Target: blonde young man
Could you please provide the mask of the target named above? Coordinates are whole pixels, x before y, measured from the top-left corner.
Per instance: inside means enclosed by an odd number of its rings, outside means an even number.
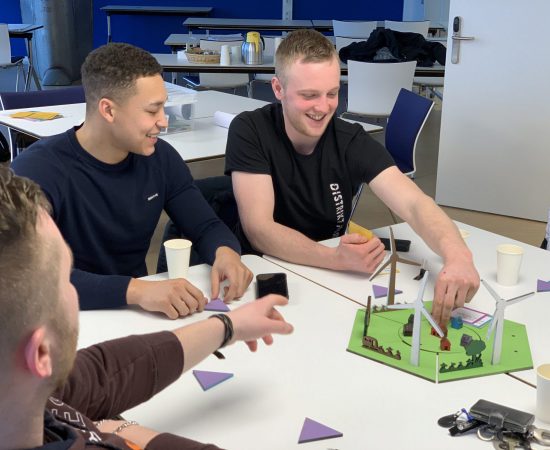
[[[410,225],[445,262],[437,279],[433,315],[441,323],[447,322],[452,309],[470,301],[479,286],[479,278],[470,253],[454,224],[431,199],[399,171],[384,147],[376,142],[358,125],[352,125],[333,116],[337,108],[340,83],[340,68],[337,54],[331,42],[318,32],[311,30],[300,30],[289,34],[277,50],[276,76],[272,80],[273,91],[280,104],[273,104],[252,112],[245,112],[236,117],[230,126],[226,154],[226,173],[231,175],[240,218],[240,226],[236,231],[245,251],[253,250],[272,255],[291,262],[337,270],[349,270],[372,273],[384,258],[384,247],[378,238],[368,240],[356,234],[343,235],[350,214],[352,199],[361,183],[365,182],[383,202]],[[315,241],[340,236],[340,244],[335,248],[328,248]]]
[[[70,281],[71,265],[71,252],[47,211],[49,206],[39,187],[30,180],[14,176],[8,169],[0,167],[0,306],[0,358],[0,449],[48,449],[193,450],[216,450],[217,446],[201,444],[172,434],[158,432],[133,422],[109,419],[145,401],[179,378],[181,374],[205,358],[222,345],[242,340],[255,352],[260,337],[268,344],[273,342],[272,333],[288,334],[293,331],[274,307],[288,303],[283,297],[272,295],[236,309],[222,317],[213,317],[176,330],[122,338],[99,344],[76,352],[78,332],[78,300],[76,290]]]
[[[201,291],[186,280],[146,281],[137,279],[147,274],[145,258],[152,237],[163,209],[192,242],[203,260],[212,265],[212,298],[219,297],[221,280],[229,280],[226,301],[241,296],[252,280],[252,274],[240,261],[240,246],[235,237],[214,213],[195,185],[188,168],[174,148],[159,138],[159,133],[167,124],[163,106],[167,98],[160,66],[151,54],[130,44],[107,44],[90,53],[82,66],[82,82],[86,96],[86,117],[83,125],[59,135],[39,141],[13,161],[12,167],[16,173],[33,179],[41,186],[53,208],[52,216],[74,252],[75,265],[72,279],[79,293],[81,309],[112,308],[134,303],[147,310],[162,312],[173,319],[204,309],[205,297]]]

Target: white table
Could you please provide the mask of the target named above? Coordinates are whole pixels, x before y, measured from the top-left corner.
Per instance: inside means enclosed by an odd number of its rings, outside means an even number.
[[[503,298],[509,298],[532,291],[536,291],[537,279],[550,280],[550,252],[509,238],[458,222],[458,227],[470,234],[465,239],[474,256],[474,262],[481,278],[485,279]],[[547,321],[550,317],[550,292],[536,294],[532,297],[518,304],[509,306],[505,312],[504,318],[526,324],[530,344],[534,367],[550,361],[550,329],[547,325]],[[379,276],[369,283],[367,275],[347,272],[340,272],[289,263],[270,256],[264,256],[269,260],[320,285],[332,290],[354,301],[365,304],[368,295],[372,295],[372,284],[387,286],[388,276]],[[392,227],[396,238],[412,240],[410,252],[402,254],[407,258],[421,262],[425,258],[431,275],[425,295],[427,300],[432,298],[435,278],[442,266],[442,261],[405,222]],[[524,251],[519,283],[513,287],[503,287],[496,283],[496,246],[502,243],[513,243],[522,246]],[[411,279],[419,272],[417,267],[398,264],[399,273],[396,278],[396,289],[403,290],[403,294],[396,295],[396,302],[412,302],[417,296],[418,282]],[[470,304],[472,308],[492,314],[495,307],[493,298],[482,285]],[[514,375],[532,384],[536,384],[536,375],[534,370],[514,372]],[[389,237],[389,229],[385,227],[374,231],[379,237]],[[333,239],[323,242],[329,246],[336,246],[339,239]],[[377,304],[385,303],[385,297],[375,300]]]
[[[273,74],[275,70],[272,56],[264,55],[263,64],[247,64],[241,63],[224,66],[217,64],[203,64],[190,62],[184,58],[178,58],[176,53],[154,53],[152,54],[163,68],[164,72],[211,73],[250,73]],[[415,76],[434,77],[439,77],[444,76],[445,67],[437,64],[432,67],[417,67],[415,70]],[[348,68],[346,64],[341,63],[340,67],[341,75],[348,75]]]
[[[198,370],[233,372],[234,377],[204,393],[190,372],[148,402],[127,412],[124,416],[156,429],[168,431],[204,442],[213,442],[225,448],[274,450],[299,448],[318,449],[398,448],[447,449],[489,449],[488,444],[472,436],[453,438],[435,423],[440,416],[473,405],[480,397],[532,412],[535,406],[535,390],[525,384],[505,375],[500,375],[437,385],[352,354],[345,351],[357,306],[336,294],[287,271],[290,297],[289,306],[280,309],[288,321],[294,325],[295,331],[291,336],[276,336],[274,345],[268,348],[261,344],[257,354],[251,354],[242,342],[223,350],[226,360],[209,357],[197,366]],[[207,317],[209,313],[201,313],[176,321],[170,321],[160,316],[136,310],[81,311],[80,347],[110,338],[174,328]],[[343,432],[343,438],[298,445],[298,438],[305,416]],[[189,279],[205,292],[209,293],[209,266],[190,267]],[[266,260],[253,256],[244,256],[243,261],[256,274],[283,270]],[[250,285],[241,303],[254,300],[254,285]]]
[[[184,160],[188,162],[225,156],[227,136],[227,129],[216,125],[213,116],[217,110],[236,114],[246,110],[254,110],[267,104],[267,102],[215,91],[202,91],[197,93],[197,101],[195,107],[193,126],[192,130],[166,135],[161,135],[161,138],[173,145]],[[39,139],[61,133],[82,123],[85,117],[85,103],[60,105],[0,111],[0,123],[20,132],[28,134]],[[14,112],[30,110],[35,111],[52,111],[59,112],[63,117],[49,121],[37,122],[9,117]]]

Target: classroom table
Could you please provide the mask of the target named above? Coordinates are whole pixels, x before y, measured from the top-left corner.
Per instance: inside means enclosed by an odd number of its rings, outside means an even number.
[[[99,8],[106,13],[107,21],[107,42],[112,42],[111,23],[111,15],[172,15],[195,16],[208,16],[213,9],[213,7],[199,7],[177,6],[142,6],[120,5],[106,5],[106,6]]]
[[[286,272],[288,279],[290,302],[279,310],[296,329],[291,336],[274,336],[275,343],[269,348],[260,343],[258,351],[253,355],[242,342],[223,349],[224,360],[210,356],[196,366],[197,370],[228,372],[235,374],[232,378],[204,393],[190,371],[165,390],[147,402],[124,413],[125,418],[159,430],[171,432],[204,442],[213,442],[224,448],[273,450],[288,449],[377,449],[384,448],[461,449],[465,447],[482,450],[492,448],[492,444],[484,442],[471,435],[454,438],[436,424],[438,418],[464,407],[468,408],[481,398],[532,412],[535,406],[535,389],[504,374],[450,383],[435,384],[350,353],[346,349],[357,305],[322,287],[256,256],[244,255],[243,262],[255,273]],[[84,311],[80,313],[80,348],[103,340],[134,334],[173,329],[208,317],[211,313],[203,312],[173,322],[157,314],[129,308],[120,310]],[[298,445],[300,431],[306,416],[344,433],[341,438]],[[210,289],[209,266],[201,265],[189,268],[188,279],[209,296]],[[230,309],[254,299],[254,283],[245,292],[242,300],[231,302]],[[165,279],[165,273],[150,278]]]
[[[178,58],[178,55],[173,53],[169,54],[165,53],[153,53],[153,55],[162,67],[165,72],[204,73],[253,73],[272,74],[276,71],[273,62],[273,57],[264,55],[263,64],[247,64],[241,63],[224,66],[217,64],[205,64],[189,62],[186,58]],[[415,72],[415,76],[432,77],[439,77],[444,76],[445,66],[437,64],[431,67],[416,67]],[[341,75],[348,75],[348,69],[346,64],[340,62],[341,70]]]
[[[34,60],[33,55],[32,40],[34,36],[34,32],[39,29],[43,28],[43,25],[31,24],[8,24],[9,34],[10,38],[20,38],[25,39],[26,46],[29,65],[27,71],[25,85],[25,91],[29,91],[30,87],[31,75],[33,78],[36,86],[38,90],[42,90],[39,78],[34,67]]]
[[[459,222],[455,222],[459,229],[463,230],[466,235],[465,241],[473,254],[475,265],[482,279],[486,280],[503,298],[512,298],[519,295],[537,290],[537,280],[550,281],[550,252],[494,233]],[[550,361],[550,327],[546,326],[546,318],[550,318],[550,292],[540,292],[520,303],[508,306],[504,318],[526,324],[534,367]],[[340,272],[290,263],[270,256],[264,256],[269,260],[349,299],[364,305],[368,296],[372,294],[372,284],[387,286],[388,275],[379,276],[369,283],[369,275],[347,272]],[[433,294],[434,281],[442,266],[442,259],[434,253],[405,222],[392,226],[396,239],[410,239],[412,243],[408,253],[401,253],[406,258],[421,262],[426,259],[426,267],[431,274],[426,291],[425,298],[429,299]],[[496,246],[503,243],[511,243],[521,246],[524,252],[519,281],[515,287],[505,287],[496,283]],[[399,273],[396,278],[396,288],[404,292],[395,296],[395,301],[412,302],[417,296],[418,282],[412,279],[419,272],[418,267],[398,264]],[[494,299],[482,285],[469,306],[477,310],[493,314],[495,307]],[[513,376],[534,385],[536,381],[535,369],[524,371],[514,372]],[[373,230],[377,236],[389,237],[389,227]],[[322,242],[328,246],[337,246],[339,239],[335,238]],[[385,304],[385,298],[375,299],[373,304]]]
[[[195,46],[199,46],[201,39],[220,42],[226,41],[243,40],[243,35],[239,33],[235,34],[221,35],[216,35],[201,33],[185,34],[171,33],[163,43],[171,48],[172,53],[176,53],[179,49],[185,49],[188,44]]]
[[[190,33],[197,29],[206,29],[208,34],[209,30],[215,29],[218,30],[222,29],[227,30],[260,30],[283,31],[288,31],[307,28],[314,28],[311,20],[268,19],[248,19],[226,18],[209,18],[189,17],[182,24],[188,28]]]
[[[202,91],[196,93],[197,99],[194,115],[193,129],[177,133],[161,134],[160,138],[171,144],[186,162],[202,160],[224,157],[227,138],[227,129],[216,125],[213,118],[215,111],[221,111],[236,114],[246,110],[254,110],[267,104],[267,102],[215,91]],[[85,120],[85,103],[66,105],[59,105],[0,111],[0,124],[5,125],[15,130],[29,135],[39,139],[61,133],[72,127],[79,125]],[[49,121],[38,122],[12,118],[8,116],[16,111],[40,111],[59,112],[63,117]]]

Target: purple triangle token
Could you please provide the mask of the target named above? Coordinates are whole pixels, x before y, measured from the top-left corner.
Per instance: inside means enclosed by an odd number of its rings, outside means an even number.
[[[539,279],[537,281],[537,292],[546,292],[550,291],[550,281],[547,282]]]
[[[193,374],[201,386],[204,391],[205,391],[215,386],[232,377],[233,377],[233,373],[229,373],[208,371],[193,370]]]
[[[388,288],[383,286],[373,284],[372,286],[374,295],[375,298],[384,297],[388,295]],[[397,289],[396,288],[395,293],[396,295],[402,293],[402,291]]]
[[[230,311],[230,309],[222,300],[218,298],[219,299],[214,299],[210,301],[210,302],[206,304],[204,310],[209,311],[218,311],[225,312]]]
[[[329,439],[343,436],[343,433],[339,432],[320,423],[310,419],[306,417],[301,432],[298,443],[303,443],[326,439]]]

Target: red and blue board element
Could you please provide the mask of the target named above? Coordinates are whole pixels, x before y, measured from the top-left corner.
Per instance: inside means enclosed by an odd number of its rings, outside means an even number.
[[[374,295],[375,298],[386,297],[388,294],[388,288],[383,286],[373,284],[372,286]],[[402,293],[402,291],[396,289],[395,292],[396,295]]]
[[[205,391],[225,381],[230,378],[235,374],[230,373],[207,371],[193,370],[193,374],[201,386],[204,391]]]
[[[206,304],[204,310],[207,311],[227,312],[231,310],[230,309],[222,300],[218,298],[219,299],[214,299],[210,301],[210,302]]]
[[[537,292],[549,292],[550,290],[550,281],[545,281],[538,279],[537,282]]]
[[[329,439],[333,438],[342,437],[344,434],[320,423],[306,417],[302,428],[298,443],[302,443],[311,442],[319,440]]]

